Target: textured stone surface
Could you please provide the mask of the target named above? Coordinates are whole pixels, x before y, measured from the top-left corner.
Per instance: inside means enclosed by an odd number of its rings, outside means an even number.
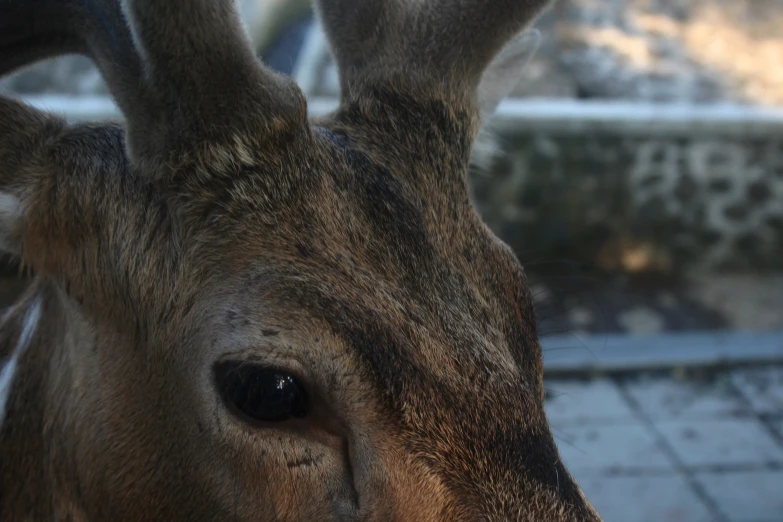
[[[561,457],[567,468],[580,475],[615,473],[644,473],[653,474],[663,472],[669,473],[674,471],[672,463],[658,445],[654,435],[646,427],[634,420],[619,422],[608,422],[597,420],[576,424],[551,422],[553,433],[558,445]]]
[[[747,405],[729,383],[728,379],[711,380],[703,382],[695,381],[680,381],[672,379],[649,378],[636,380],[626,384],[625,389],[645,415],[653,419],[685,419],[723,417],[729,417],[742,414],[747,411]]]
[[[761,465],[771,464],[783,465],[783,450],[778,443],[768,432],[758,419],[749,418],[665,421],[655,424],[684,465],[694,467],[715,467]]]
[[[783,329],[783,275],[766,274],[762,277],[752,273],[738,274],[690,273],[688,279],[687,294],[694,300],[715,311],[727,319],[726,327],[747,330],[760,330]]]
[[[773,428],[781,439],[782,441],[783,439],[783,418],[775,420],[772,423]]]
[[[700,483],[722,512],[726,514],[732,522],[778,522],[783,519],[783,496],[780,489],[783,484],[783,470],[753,470],[728,473],[700,473],[696,475],[696,480]]]
[[[576,474],[576,480],[605,522],[707,522],[713,520],[709,511],[680,475],[671,473],[662,475],[620,476],[587,476],[583,478]]]
[[[573,468],[573,475],[607,522],[677,521],[682,522],[776,522],[783,520],[780,487],[783,482],[783,437],[775,437],[736,387],[749,380],[763,389],[766,398],[771,384],[783,380],[783,366],[756,369],[729,369],[718,373],[684,374],[678,379],[666,375],[626,376],[616,386],[605,380],[548,381],[547,388],[565,390],[579,408],[562,409],[553,430],[564,461]],[[603,403],[619,403],[616,392],[629,397],[633,416],[622,421],[607,419]],[[783,431],[783,417],[772,416],[770,424]],[[669,460],[671,453],[659,450],[659,443],[673,451],[674,461]],[[596,412],[592,418],[586,415],[590,411]]]
[[[548,135],[520,130],[506,140],[507,157],[495,164],[491,176],[471,176],[476,202],[486,221],[520,253],[533,248],[538,255],[566,256],[610,270],[670,272],[691,269],[782,270],[783,249],[783,142],[777,139],[711,138],[699,135],[662,137],[625,136],[608,132],[589,135]]]
[[[662,316],[653,310],[647,307],[636,307],[620,313],[618,320],[623,328],[630,333],[635,334],[643,334],[661,332],[665,327],[665,322]]]
[[[750,403],[755,412],[783,417],[783,372],[778,366],[769,368],[757,368],[735,371],[732,376],[733,381]]]
[[[711,102],[719,99],[753,103],[776,104],[783,102],[783,73],[774,65],[783,51],[779,28],[783,20],[781,4],[773,0],[734,0],[727,2],[716,0],[567,0],[558,3],[552,16],[556,44],[542,49],[546,54],[541,60],[555,60],[574,82],[576,94],[583,97],[647,99],[665,101]]]
[[[549,394],[546,403],[547,416],[550,422],[565,425],[572,423],[580,424],[586,421],[620,421],[633,419],[633,412],[621,395],[616,384],[608,379],[596,379],[582,382],[549,380],[544,383]]]

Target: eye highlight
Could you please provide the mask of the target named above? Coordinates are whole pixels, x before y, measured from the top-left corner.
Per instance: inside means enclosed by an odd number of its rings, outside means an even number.
[[[278,422],[307,415],[308,402],[302,386],[294,376],[277,369],[232,361],[217,363],[214,368],[215,382],[224,400],[233,410],[252,420],[263,422]]]

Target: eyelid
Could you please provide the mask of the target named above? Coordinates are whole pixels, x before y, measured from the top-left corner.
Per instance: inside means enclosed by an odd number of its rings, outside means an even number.
[[[282,373],[289,374],[305,386],[309,386],[314,383],[313,377],[304,364],[296,358],[283,353],[279,350],[268,347],[261,349],[257,347],[253,347],[225,353],[221,354],[217,359],[213,361],[213,365],[219,364],[223,362],[236,362],[276,369]]]

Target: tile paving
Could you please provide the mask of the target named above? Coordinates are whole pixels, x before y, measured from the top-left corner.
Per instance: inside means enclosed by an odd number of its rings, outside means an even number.
[[[640,413],[654,420],[663,420],[711,418],[748,414],[748,404],[731,386],[727,386],[724,379],[708,383],[656,378],[644,378],[625,383],[624,390],[636,404]]]
[[[556,424],[552,424],[553,435],[558,443],[561,457],[567,468],[574,473],[594,474],[604,472],[659,472],[674,471],[672,464],[659,446],[654,433],[650,432],[641,422],[608,423],[599,421],[595,423],[589,422],[580,425],[561,428]]]
[[[783,520],[783,470],[772,470],[759,469],[755,470],[726,472],[705,472],[696,474],[696,480],[703,485],[709,496],[714,499],[720,510],[733,522],[778,522]]]
[[[674,473],[659,475],[623,476],[590,476],[578,481],[580,486],[602,516],[605,521],[662,522],[707,522],[714,519],[710,511],[700,500],[681,475]],[[616,499],[626,499],[620,503]]]
[[[606,522],[783,522],[783,365],[762,368],[735,368],[691,379],[664,374],[580,380],[546,378],[545,384],[548,391],[547,412],[562,458]]]
[[[732,372],[731,379],[740,392],[749,402],[752,409],[759,413],[783,416],[783,372],[778,368],[758,368],[742,369]]]
[[[772,420],[771,424],[773,428],[779,437],[783,438],[783,417],[782,419]]]
[[[755,418],[745,419],[702,419],[656,423],[656,427],[661,433],[683,464],[693,468],[716,467],[740,467],[750,465],[764,465],[768,463],[783,463],[783,448],[772,438],[764,425]]]

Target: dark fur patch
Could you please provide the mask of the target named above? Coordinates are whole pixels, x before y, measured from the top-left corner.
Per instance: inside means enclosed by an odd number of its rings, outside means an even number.
[[[351,196],[373,230],[372,237],[366,239],[378,247],[374,250],[383,257],[374,259],[379,266],[387,265],[404,267],[408,275],[416,274],[432,262],[434,254],[422,217],[422,209],[416,206],[406,192],[406,184],[391,173],[389,168],[375,160],[355,146],[348,136],[340,132],[329,132],[330,139],[339,149],[350,170],[340,182],[347,184],[346,189],[350,189]]]

